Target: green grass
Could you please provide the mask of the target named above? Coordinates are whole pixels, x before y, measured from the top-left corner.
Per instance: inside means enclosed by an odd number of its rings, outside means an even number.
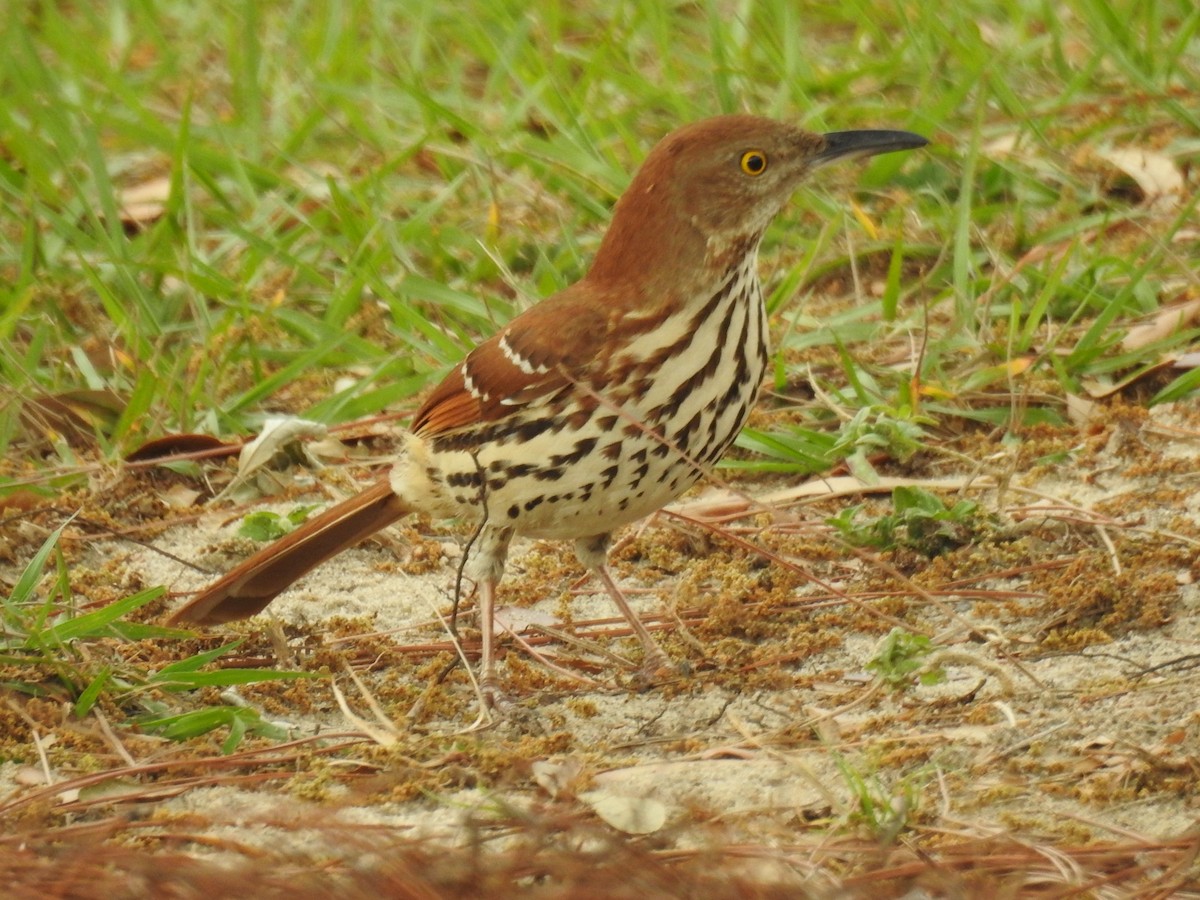
[[[479,339],[530,303],[583,274],[617,197],[652,143],[681,122],[743,109],[824,130],[874,126],[915,129],[933,139],[929,149],[833,170],[792,203],[768,233],[761,256],[777,342],[775,389],[792,413],[786,422],[743,436],[742,468],[818,472],[847,458],[866,475],[879,452],[903,460],[961,427],[996,428],[1017,438],[1029,424],[1064,422],[1066,396],[1132,376],[1197,343],[1200,331],[1189,324],[1145,346],[1123,347],[1122,336],[1175,299],[1198,296],[1195,192],[1176,203],[1150,203],[1096,153],[1111,146],[1156,149],[1184,165],[1200,154],[1200,10],[1192,0],[916,4],[756,2],[530,4],[513,0],[440,4],[289,1],[215,4],[119,1],[103,4],[19,3],[0,34],[0,377],[0,503],[22,488],[56,499],[152,438],[181,431],[248,436],[274,411],[335,423],[408,407]],[[153,679],[111,659],[97,667],[69,662],[78,642],[142,640],[132,623],[74,618],[65,562],[54,595],[37,599],[24,579],[8,614],[13,665],[60,666],[55,678],[81,709]],[[162,178],[161,210],[142,228],[122,222],[123,192]],[[1154,375],[1136,399],[1155,402],[1194,396],[1200,384],[1194,370]],[[179,737],[204,729],[183,711],[120,708]],[[219,721],[237,735],[258,726],[237,714]],[[0,528],[25,515],[0,505]],[[819,402],[791,388],[814,384]]]
[[[198,12],[186,3],[115,3],[92,11],[30,3],[3,36],[0,184],[4,282],[0,376],[15,388],[0,411],[0,449],[25,436],[17,415],[20,402],[69,390],[111,391],[119,411],[96,434],[99,453],[112,458],[165,431],[252,431],[266,409],[283,408],[332,421],[362,416],[411,397],[519,307],[572,281],[583,272],[615,198],[652,141],[682,121],[743,108],[825,129],[881,124],[920,130],[936,140],[929,152],[876,160],[864,173],[843,172],[798,201],[770,233],[764,253],[781,316],[795,315],[810,285],[857,259],[890,258],[881,301],[851,304],[864,315],[841,326],[790,327],[784,347],[864,343],[922,327],[925,313],[950,325],[931,332],[923,378],[960,380],[964,356],[995,361],[1045,342],[1044,328],[1092,322],[1066,358],[1045,359],[1064,388],[1144,362],[1113,351],[1123,323],[1166,300],[1154,284],[1191,277],[1186,255],[1171,243],[1194,209],[1164,219],[1111,192],[1112,173],[1076,160],[1088,145],[1126,144],[1195,150],[1196,31],[1200,14],[1187,3],[964,4],[937,12],[862,4],[807,7],[781,2],[683,5],[628,3],[537,11],[517,2],[410,9],[408,4],[279,2]],[[161,175],[171,186],[161,218],[134,236],[120,224],[121,190]],[[995,284],[1030,249],[1065,243],[1067,248],[1005,284]],[[858,182],[857,198],[878,230],[867,234],[847,212],[847,188]],[[1118,247],[1097,247],[1096,233],[1128,227]],[[983,148],[1010,137],[1020,151],[1003,157]],[[330,395],[337,373],[352,372],[353,384]],[[311,389],[299,400],[287,390],[302,378]]]
[[[227,688],[248,684],[315,677],[309,673],[233,667],[208,668],[242,643],[235,641],[150,670],[136,660],[137,641],[167,642],[191,636],[185,631],[131,621],[126,618],[161,597],[163,588],[150,588],[86,613],[79,611],[58,545],[65,525],[55,530],[31,559],[7,597],[0,598],[3,632],[0,636],[0,665],[5,666],[4,688],[17,694],[65,702],[74,719],[84,719],[99,705],[148,731],[179,740],[199,736],[221,727],[230,729],[221,750],[232,753],[247,733],[280,739],[287,736],[287,730],[264,721],[255,709],[225,705],[209,706],[191,694],[201,688]],[[51,577],[46,570],[48,562],[57,557],[56,573]]]

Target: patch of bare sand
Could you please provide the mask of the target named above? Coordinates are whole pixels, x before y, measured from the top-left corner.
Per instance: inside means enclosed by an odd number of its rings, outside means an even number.
[[[386,750],[364,743],[315,775],[252,790],[225,786],[193,790],[155,805],[165,831],[181,820],[222,846],[292,848],[313,859],[339,855],[331,828],[369,825],[451,845],[476,840],[481,821],[564,805],[588,816],[598,796],[657,801],[665,811],[660,840],[677,849],[739,842],[779,846],[833,826],[889,839],[889,833],[914,828],[928,835],[1009,835],[1046,842],[1178,837],[1200,822],[1200,598],[1195,560],[1200,530],[1200,448],[1195,411],[1159,407],[1133,432],[1126,430],[1072,463],[1003,479],[1007,492],[975,495],[1012,530],[1002,537],[1021,552],[970,581],[973,588],[1012,593],[983,599],[951,584],[920,583],[938,602],[915,596],[885,607],[915,630],[934,635],[937,649],[925,662],[945,675],[939,684],[886,688],[868,668],[888,627],[862,611],[876,600],[837,605],[805,604],[825,588],[806,583],[785,589],[795,605],[779,601],[773,566],[714,541],[702,579],[688,575],[702,564],[685,558],[675,573],[644,564],[675,544],[696,545],[662,523],[645,531],[619,565],[636,609],[666,614],[668,647],[695,672],[649,692],[635,691],[622,667],[581,647],[548,642],[539,650],[594,683],[588,685],[555,676],[510,642],[505,666],[515,710],[493,729],[466,733],[475,716],[474,696],[461,676],[436,687],[428,668],[370,664],[354,655],[355,633],[328,623],[349,620],[399,646],[447,640],[435,613],[449,608],[459,553],[452,540],[430,572],[411,576],[397,569],[391,553],[368,544],[320,567],[268,610],[296,643],[294,665],[303,668],[316,647],[334,641],[397,727],[398,745]],[[576,569],[566,549],[524,543],[516,548],[505,587],[549,619],[560,620]],[[1143,576],[1167,587],[1157,622],[1066,602],[1097,582],[1136,587]],[[815,561],[781,538],[771,549],[848,592],[880,588],[877,568],[836,550]],[[209,579],[153,550],[97,545],[97,555],[119,554],[145,581],[191,591]],[[227,565],[207,550],[232,534],[215,514],[194,527],[174,528],[155,543],[177,558]],[[302,709],[271,702],[264,711],[303,733],[347,727],[339,707],[327,696]],[[580,771],[554,799],[530,772],[537,760],[574,761]],[[574,621],[612,617],[611,603],[590,584],[569,599]],[[773,533],[768,516],[759,515],[750,537],[766,541]],[[366,771],[384,787],[376,791],[340,774]],[[818,640],[812,653],[791,652],[799,632]],[[366,702],[342,679],[351,704],[368,719]],[[262,619],[229,630],[252,637],[262,632]],[[745,597],[721,597],[726,584],[744,585]],[[1067,597],[1061,612],[1046,605],[1049,595]],[[1073,580],[1063,584],[1046,580],[1056,570]],[[677,618],[699,602],[699,617]],[[266,703],[248,687],[245,702]]]

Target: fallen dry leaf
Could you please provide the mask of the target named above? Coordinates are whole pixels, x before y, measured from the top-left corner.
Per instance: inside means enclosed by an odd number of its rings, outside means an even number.
[[[1174,203],[1182,196],[1185,185],[1183,176],[1173,159],[1163,153],[1139,148],[1110,148],[1096,151],[1096,155],[1131,178],[1144,195],[1144,202],[1151,204],[1162,199]]]
[[[1156,363],[1136,371],[1114,382],[1112,381],[1088,378],[1082,380],[1081,385],[1090,397],[1097,399],[1103,399],[1118,393],[1133,384],[1166,368],[1175,367],[1175,359],[1167,356]]]
[[[1014,132],[1001,135],[985,143],[981,149],[984,155],[991,157],[1001,157],[1011,155],[1015,152],[1018,146],[1020,137],[1019,133]]]
[[[145,442],[125,457],[127,462],[149,461],[184,454],[193,454],[225,448],[231,453],[238,445],[224,442],[212,435],[192,433],[181,433],[165,435]]]
[[[1072,393],[1066,395],[1068,419],[1077,426],[1083,426],[1095,419],[1099,411],[1098,405],[1094,402]]]
[[[531,766],[531,772],[535,782],[552,798],[573,795],[578,785],[583,768],[582,760],[574,756],[565,758],[550,760],[535,760]]]
[[[201,496],[201,492],[193,489],[183,484],[175,484],[168,489],[159,493],[158,497],[171,509],[187,509],[194,505],[197,499]]]
[[[164,214],[170,191],[171,181],[169,176],[161,175],[121,190],[119,194],[121,222],[128,229],[139,230],[156,221]]]
[[[1131,327],[1121,343],[1122,349],[1128,353],[1165,338],[1200,318],[1200,298],[1181,303],[1170,305],[1159,310],[1148,323]]]
[[[73,446],[90,446],[94,441],[95,432],[109,433],[125,409],[124,400],[112,390],[90,390],[84,389],[43,396],[26,402],[21,411],[21,418],[26,427],[41,437],[53,440],[56,434]]]
[[[327,434],[326,425],[296,417],[272,417],[267,419],[259,436],[245,445],[239,455],[237,475],[214,500],[222,499],[247,484],[258,471],[266,468],[277,455],[293,445],[301,443],[304,439],[323,439]],[[318,461],[310,458],[310,462],[319,465]]]
[[[663,803],[648,797],[631,797],[612,794],[602,791],[592,791],[581,795],[581,799],[606,823],[617,830],[630,834],[648,834],[658,830],[666,823],[667,809]]]

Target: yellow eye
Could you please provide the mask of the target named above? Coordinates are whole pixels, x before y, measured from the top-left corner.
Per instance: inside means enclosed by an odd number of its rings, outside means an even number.
[[[740,166],[743,172],[751,176],[758,176],[767,170],[767,157],[764,152],[757,150],[748,150],[742,154],[740,161]]]

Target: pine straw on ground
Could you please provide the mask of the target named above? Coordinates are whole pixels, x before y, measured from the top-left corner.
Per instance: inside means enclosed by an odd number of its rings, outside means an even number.
[[[522,896],[766,898],[1013,897],[1200,897],[1200,883],[1192,875],[1200,850],[1200,832],[1170,841],[1123,841],[1082,846],[1038,844],[1008,836],[918,835],[886,849],[870,841],[817,839],[788,846],[715,846],[701,850],[655,849],[659,840],[627,840],[565,808],[546,808],[537,816],[483,822],[462,848],[447,848],[387,830],[323,826],[319,810],[310,810],[308,820],[287,823],[322,835],[321,855],[275,853],[205,836],[185,821],[162,823],[121,816],[32,834],[16,834],[0,839],[0,876],[12,900],[28,898],[252,897],[437,898],[508,896],[518,889]],[[214,855],[201,858],[178,849],[199,843]]]

